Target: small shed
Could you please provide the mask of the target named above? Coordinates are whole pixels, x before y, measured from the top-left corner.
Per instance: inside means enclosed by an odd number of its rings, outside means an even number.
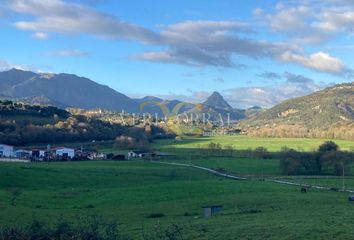
[[[204,217],[209,217],[218,213],[221,212],[222,208],[222,205],[214,205],[210,206],[206,206],[202,207],[203,209]]]

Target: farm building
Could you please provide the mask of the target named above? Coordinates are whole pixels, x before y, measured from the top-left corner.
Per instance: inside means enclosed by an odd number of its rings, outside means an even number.
[[[12,157],[14,154],[14,150],[13,146],[2,144],[0,144],[0,157]]]
[[[29,158],[31,155],[31,151],[20,149],[19,149],[15,151],[14,154],[16,158],[23,158],[21,159],[25,158]]]
[[[128,159],[133,158],[145,158],[154,157],[156,154],[154,152],[148,151],[130,151],[128,154]]]
[[[68,148],[64,147],[59,147],[61,148],[56,148],[55,151],[55,155],[60,158],[67,158],[71,159],[74,158],[75,154],[75,149]]]

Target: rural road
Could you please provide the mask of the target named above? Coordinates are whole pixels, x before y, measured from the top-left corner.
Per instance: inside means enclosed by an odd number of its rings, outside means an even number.
[[[222,173],[212,169],[200,166],[190,164],[176,163],[170,162],[152,161],[152,162],[161,164],[170,165],[181,166],[185,167],[189,167],[198,169],[203,170],[216,175],[224,177],[229,179],[238,180],[247,180],[247,178],[231,175],[230,174]]]
[[[191,164],[177,163],[171,162],[155,161],[151,161],[154,163],[161,164],[178,166],[187,167],[203,170],[218,176],[224,177],[229,179],[238,180],[249,180],[252,178],[247,178],[224,173],[208,168]],[[335,191],[329,187],[314,185],[304,184],[286,181],[268,178],[265,178],[264,181],[269,182],[286,185],[292,186],[305,187],[322,190]],[[351,190],[345,189],[343,190],[339,190],[336,192],[341,192],[354,193],[354,190]]]

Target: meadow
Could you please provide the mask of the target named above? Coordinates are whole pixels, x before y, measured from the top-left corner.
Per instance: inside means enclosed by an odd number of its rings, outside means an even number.
[[[348,194],[344,193],[312,190],[306,194],[300,194],[299,188],[254,180],[238,181],[225,179],[211,175],[199,170],[181,167],[160,165],[156,163],[139,161],[123,162],[95,162],[38,163],[33,165],[0,163],[0,226],[4,226],[25,224],[34,217],[41,219],[50,224],[63,217],[73,222],[79,217],[83,218],[94,214],[118,222],[121,230],[135,239],[143,239],[143,232],[153,232],[157,225],[166,226],[177,224],[181,227],[184,239],[307,239],[349,238],[354,234],[352,213],[354,206],[347,201]],[[201,206],[219,204],[223,205],[223,212],[208,219],[203,217]],[[12,193],[14,188],[20,192],[12,205]],[[158,218],[152,218],[148,216],[163,216]]]
[[[267,177],[312,184],[322,184],[340,188],[342,181],[340,177],[330,176],[300,176],[294,177],[282,176],[279,169],[279,159],[262,159],[251,156],[198,156],[198,151],[211,142],[219,142],[224,145],[231,144],[239,150],[263,146],[272,151],[277,151],[283,146],[310,150],[318,147],[325,140],[303,139],[257,139],[241,136],[228,136],[230,137],[188,138],[179,143],[172,140],[160,140],[153,143],[154,150],[173,152],[177,156],[160,160],[187,163],[209,167],[215,169],[223,169],[232,174],[246,176],[248,180],[240,181],[227,179],[210,174],[204,171],[187,167],[171,166],[142,160],[120,161],[97,161],[34,163],[0,163],[0,230],[8,226],[22,226],[36,218],[50,225],[55,224],[61,218],[75,224],[90,216],[96,216],[118,223],[120,231],[134,239],[335,239],[350,239],[354,234],[352,214],[354,210],[354,205],[347,200],[349,193],[310,189],[308,193],[300,193],[299,187],[259,181],[262,172]],[[160,229],[165,229],[170,226],[178,226],[182,235],[176,238],[160,238],[155,233]],[[223,205],[222,212],[209,218],[203,216],[202,207],[207,205]],[[342,149],[351,149],[354,142],[344,141],[336,141]],[[123,152],[108,143],[100,146],[107,152],[113,151]],[[345,178],[347,187],[354,186],[354,178],[350,176]]]
[[[280,150],[285,146],[296,150],[307,151],[313,151],[317,149],[322,143],[330,139],[321,139],[299,138],[264,138],[252,137],[244,135],[227,135],[223,136],[203,137],[187,137],[181,141],[176,141],[168,139],[156,141],[153,146],[157,149],[192,149],[205,148],[210,142],[219,143],[224,146],[233,146],[237,150],[243,150],[254,149],[258,147],[265,147],[268,151],[272,152],[276,152]],[[332,140],[340,146],[341,150],[354,150],[354,141],[344,140]]]

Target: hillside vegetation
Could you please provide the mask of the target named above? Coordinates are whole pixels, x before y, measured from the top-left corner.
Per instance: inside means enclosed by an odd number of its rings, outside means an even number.
[[[266,137],[310,137],[323,138],[346,139],[354,140],[354,83],[347,83],[334,86],[307,96],[288,100],[252,118],[242,122],[239,126],[250,135]]]
[[[113,140],[120,136],[125,136],[143,141],[147,141],[155,136],[154,134],[164,135],[163,129],[155,129],[151,127],[148,132],[144,127],[130,126],[124,126],[120,124],[102,120],[97,118],[81,115],[75,115],[58,108],[49,106],[29,105],[21,103],[15,103],[11,101],[0,101],[0,143],[15,145],[19,145],[41,143],[51,143],[81,141],[104,140]]]

